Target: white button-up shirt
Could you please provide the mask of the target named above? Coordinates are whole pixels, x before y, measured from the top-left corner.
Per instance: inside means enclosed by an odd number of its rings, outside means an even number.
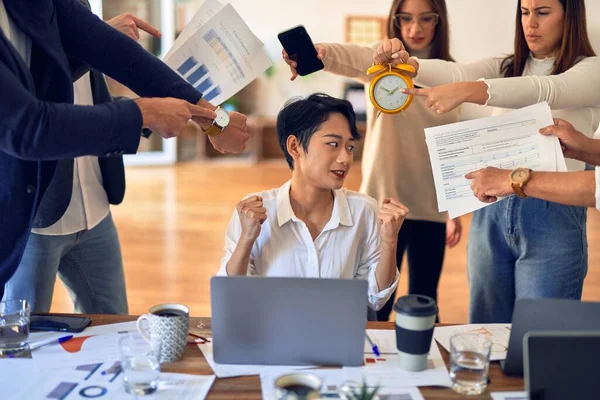
[[[32,229],[33,233],[44,235],[66,235],[85,230],[91,230],[101,222],[108,215],[110,210],[108,198],[103,186],[102,175],[97,156],[83,156],[74,158],[73,183],[71,199],[65,214],[54,224],[45,228]],[[88,72],[74,83],[74,104],[92,106],[93,102],[93,96],[91,86],[90,73]]]
[[[377,284],[375,273],[380,258],[381,248],[377,215],[378,211],[377,202],[372,198],[363,194],[343,189],[334,191],[335,198],[331,218],[314,242],[305,223],[296,217],[291,206],[289,194],[292,181],[288,181],[282,187],[254,194],[263,198],[263,204],[267,214],[267,219],[261,227],[261,232],[253,246],[248,267],[248,275],[255,276],[323,278],[360,279],[368,280],[368,300],[371,307],[376,310],[380,309],[394,292],[398,282],[399,272],[391,286],[380,290]],[[241,225],[237,211],[234,210],[225,238],[225,253],[218,275],[227,275],[226,266],[236,247],[241,235]]]
[[[31,41],[18,27],[7,14],[3,1],[4,0],[0,0],[0,28],[9,41],[15,48],[20,55],[27,66],[30,67],[31,53]]]

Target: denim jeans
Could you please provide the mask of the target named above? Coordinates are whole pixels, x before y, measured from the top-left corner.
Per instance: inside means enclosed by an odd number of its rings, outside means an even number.
[[[57,275],[65,285],[74,304],[74,311],[84,313],[111,314],[127,314],[128,310],[123,267],[118,234],[110,213],[103,221],[92,229],[78,232],[73,234],[57,236],[31,234],[26,247],[24,255],[17,270],[5,286],[4,299],[26,299],[30,302],[32,312],[39,313],[48,312],[51,306],[54,287]]]
[[[541,297],[581,299],[584,279],[586,275],[588,261],[586,227],[587,208],[568,206],[531,198],[522,199],[515,196],[475,212],[470,230],[468,246],[468,270],[470,286],[470,300],[469,323],[511,323],[515,299]]]

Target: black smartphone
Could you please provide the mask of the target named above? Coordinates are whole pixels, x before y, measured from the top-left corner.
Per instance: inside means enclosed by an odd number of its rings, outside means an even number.
[[[299,75],[304,76],[317,71],[323,69],[324,65],[322,61],[318,59],[317,52],[313,43],[304,26],[300,25],[282,32],[278,34],[278,38],[289,57],[297,63],[297,67],[296,69]]]
[[[91,321],[90,317],[76,316],[59,316],[37,315],[32,315],[30,319],[30,330],[35,331],[50,331],[73,332],[82,332],[86,327],[90,325]]]

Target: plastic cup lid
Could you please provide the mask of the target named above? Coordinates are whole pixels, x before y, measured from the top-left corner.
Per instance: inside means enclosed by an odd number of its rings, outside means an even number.
[[[398,313],[404,314],[410,316],[414,316],[419,317],[424,316],[437,315],[438,309],[435,300],[427,296],[421,295],[408,295],[399,298],[394,306],[394,310]]]

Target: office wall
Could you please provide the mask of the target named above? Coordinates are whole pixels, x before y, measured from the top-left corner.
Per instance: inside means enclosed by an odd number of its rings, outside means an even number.
[[[290,83],[288,67],[281,61],[281,47],[276,36],[278,32],[298,24],[304,24],[315,42],[339,42],[344,40],[344,21],[346,15],[386,15],[392,0],[304,0],[300,1],[280,0],[230,0],[232,4],[259,38],[264,42],[274,62],[276,74],[272,79],[262,79],[254,84],[262,88],[261,92],[270,94],[259,100],[256,110],[264,114],[274,114],[289,97],[321,90],[336,96],[342,96],[344,79],[325,73],[315,74]],[[448,5],[451,31],[451,50],[454,57],[461,62],[469,62],[483,57],[498,56],[511,52],[513,40],[516,0],[446,0]],[[588,29],[595,49],[600,52],[600,0],[587,0]]]

